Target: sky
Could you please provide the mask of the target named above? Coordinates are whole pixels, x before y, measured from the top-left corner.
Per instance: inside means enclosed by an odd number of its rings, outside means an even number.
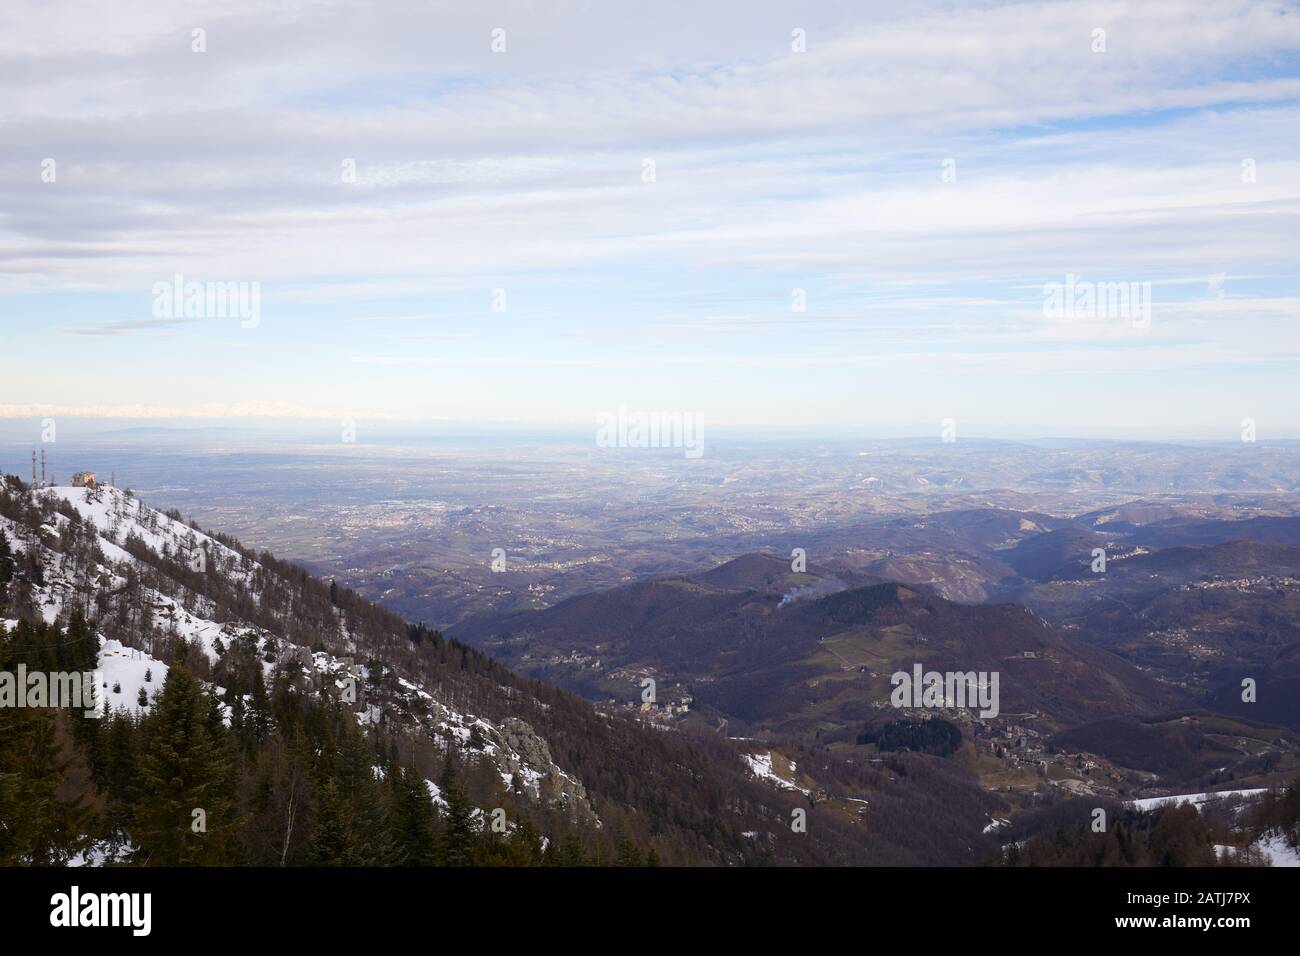
[[[1234,439],[1250,417],[1262,439],[1300,436],[1300,5],[1220,0],[1054,3],[569,2],[146,2],[116,4],[6,0],[0,60],[0,418],[37,423],[42,417],[583,424],[615,409],[690,413],[712,426],[926,434],[952,419],[960,434],[1139,434]],[[232,316],[206,300],[169,312],[176,283],[243,291],[251,310]],[[1132,294],[1128,305],[1052,307],[1050,289],[1094,283]]]

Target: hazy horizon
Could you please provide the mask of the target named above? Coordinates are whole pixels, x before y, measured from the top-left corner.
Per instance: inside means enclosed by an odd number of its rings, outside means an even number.
[[[45,416],[0,418],[0,445],[47,447],[60,443],[142,439],[150,435],[203,438],[234,438],[254,442],[317,443],[323,445],[370,445],[462,439],[495,440],[512,443],[556,441],[592,446],[597,422],[480,421],[448,419],[350,419],[338,421],[314,418],[89,418],[62,415],[51,409]],[[1241,446],[1290,444],[1300,440],[1296,435],[1259,433],[1251,442],[1243,442],[1239,422],[1224,422],[1217,428],[1164,428],[1140,425],[1125,429],[1098,427],[1056,428],[1031,424],[1015,426],[976,422],[957,422],[954,441],[1038,444],[1058,442]],[[808,442],[942,442],[942,423],[902,423],[892,426],[817,423],[795,426],[766,423],[742,424],[714,423],[701,417],[700,430],[706,441],[781,445]],[[42,440],[43,422],[56,424],[54,440]],[[348,439],[340,437],[350,427]]]

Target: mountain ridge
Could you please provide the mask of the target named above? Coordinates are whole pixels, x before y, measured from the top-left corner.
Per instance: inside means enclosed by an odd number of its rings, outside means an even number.
[[[191,700],[211,699],[207,733],[231,749],[227,805],[243,814],[219,860],[308,862],[318,858],[320,827],[345,828],[333,807],[335,746],[371,751],[375,777],[349,814],[375,846],[414,841],[413,859],[444,860],[453,839],[469,840],[482,860],[611,862],[617,859],[703,864],[971,862],[989,847],[979,831],[991,803],[970,778],[927,772],[923,755],[899,755],[906,776],[848,764],[816,748],[793,748],[807,792],[775,786],[746,761],[759,745],[714,734],[699,736],[658,732],[510,670],[471,648],[368,603],[346,588],[316,580],[295,566],[152,509],[117,488],[30,488],[10,475],[0,485],[0,534],[10,552],[0,648],[8,656],[33,643],[56,647],[71,632],[93,634],[99,664],[139,676],[110,695],[113,710],[103,733],[137,740],[144,760],[193,673]],[[171,858],[148,841],[172,834],[131,815],[151,798],[117,782],[102,762],[100,730],[59,712],[50,726],[74,731],[68,757],[91,770],[76,788],[85,804],[107,807],[67,858],[88,862]],[[294,757],[293,726],[325,734],[314,758]],[[282,815],[250,803],[260,766],[276,776],[269,798]],[[880,830],[836,808],[850,797],[872,801]],[[925,805],[925,825],[905,835],[900,825]],[[499,836],[486,823],[502,807],[509,823]],[[807,832],[789,827],[792,810],[808,814]],[[396,819],[429,821],[394,833]],[[283,791],[299,772],[312,783]],[[297,812],[303,820],[292,832],[281,832]],[[0,765],[19,757],[0,752]]]

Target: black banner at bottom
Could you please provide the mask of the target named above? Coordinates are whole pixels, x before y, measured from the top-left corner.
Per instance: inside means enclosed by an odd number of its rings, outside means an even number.
[[[662,869],[383,869],[30,869],[0,869],[0,906],[7,943],[39,936],[80,946],[102,940],[125,945],[201,941],[215,933],[225,942],[353,944],[381,942],[393,933],[435,928],[450,919],[462,929],[474,926],[504,946],[559,932],[576,944],[587,934],[640,927],[659,941],[673,939],[672,931],[710,927],[732,942],[749,937],[765,942],[775,929],[856,921],[869,923],[873,937],[915,938],[933,933],[1054,931],[1085,940],[1114,935],[1185,937],[1194,933],[1226,942],[1235,934],[1290,929],[1299,885],[1294,872],[1281,869],[778,869],[756,870]]]

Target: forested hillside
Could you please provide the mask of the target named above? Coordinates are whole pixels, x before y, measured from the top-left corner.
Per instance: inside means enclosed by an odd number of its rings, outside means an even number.
[[[941,863],[977,862],[997,846],[981,831],[995,802],[968,776],[925,755],[904,753],[868,768],[807,745],[798,752],[802,773],[816,776],[816,788],[780,787],[752,770],[751,741],[662,732],[596,710],[571,694],[513,674],[492,659],[417,623],[408,623],[341,586],[140,503],[129,491],[62,487],[34,489],[8,475],[0,487],[0,671],[99,671],[105,714],[96,718],[74,708],[0,708],[0,864],[70,863],[315,865]]]
[[[1028,814],[1002,833],[1006,840],[997,861],[1008,866],[1273,866],[1300,866],[1300,778],[1278,791],[1186,795],[1166,801],[1127,803],[1108,801],[1098,808],[1091,805],[1097,801],[1071,801]]]

